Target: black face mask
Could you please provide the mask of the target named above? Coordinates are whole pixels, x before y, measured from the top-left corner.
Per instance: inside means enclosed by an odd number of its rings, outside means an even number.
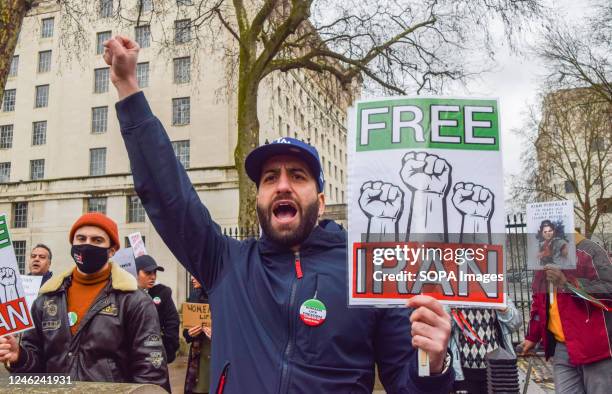
[[[100,270],[108,260],[108,252],[109,248],[105,248],[87,244],[83,244],[79,245],[73,245],[71,249],[71,255],[76,263],[79,270],[87,274],[91,274]]]

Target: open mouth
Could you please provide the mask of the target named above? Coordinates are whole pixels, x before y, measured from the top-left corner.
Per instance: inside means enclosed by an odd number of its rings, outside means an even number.
[[[277,202],[273,204],[272,211],[273,214],[277,220],[283,223],[289,222],[295,218],[297,214],[297,208],[296,204],[292,201],[287,200],[283,200]]]

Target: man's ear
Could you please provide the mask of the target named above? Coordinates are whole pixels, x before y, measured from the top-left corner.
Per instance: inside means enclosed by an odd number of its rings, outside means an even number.
[[[108,257],[109,259],[113,257],[117,250],[117,246],[114,246],[110,248],[108,253]]]
[[[322,192],[318,194],[319,206],[318,215],[319,219],[324,214],[325,210],[325,196],[323,192]]]

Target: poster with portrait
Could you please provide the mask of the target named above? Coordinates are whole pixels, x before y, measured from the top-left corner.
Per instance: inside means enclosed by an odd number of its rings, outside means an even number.
[[[468,306],[505,306],[504,257],[503,251],[505,235],[503,175],[498,103],[496,99],[483,99],[444,97],[388,97],[358,101],[349,112],[348,147],[348,238],[349,305],[360,306],[403,305],[406,299],[419,294],[429,295],[449,305]]]
[[[562,269],[574,269],[576,265],[576,252],[574,232],[574,203],[570,200],[563,200],[559,201],[539,202],[527,204],[526,208],[527,222],[527,238],[528,268],[534,270],[542,270],[547,264],[553,264]]]

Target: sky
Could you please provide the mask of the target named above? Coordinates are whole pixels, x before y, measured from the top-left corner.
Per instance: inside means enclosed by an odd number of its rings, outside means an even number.
[[[541,82],[546,74],[546,70],[540,62],[526,53],[522,55],[511,52],[507,46],[502,46],[496,52],[497,67],[491,72],[481,75],[479,79],[470,81],[465,88],[455,89],[454,93],[465,95],[488,97],[495,97],[499,99],[499,110],[501,118],[503,159],[504,163],[504,174],[507,190],[510,175],[519,175],[521,171],[520,155],[523,149],[523,142],[512,130],[520,128],[524,123],[529,104],[536,104],[538,99],[538,92],[541,87]],[[570,15],[574,18],[585,14],[585,6],[590,2],[583,0],[578,1],[558,0],[551,0],[546,3],[556,10],[563,14]],[[532,41],[536,38],[535,33],[526,33],[519,45]]]

